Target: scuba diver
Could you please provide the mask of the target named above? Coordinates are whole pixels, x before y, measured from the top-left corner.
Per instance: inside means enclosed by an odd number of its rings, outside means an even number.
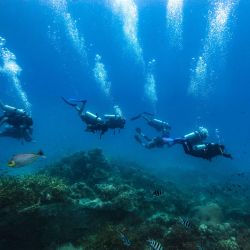
[[[173,145],[173,139],[171,139],[167,137],[161,136],[155,137],[152,139],[151,139],[143,133],[142,132],[140,128],[136,128],[136,130],[137,134],[134,137],[136,141],[144,147],[148,149],[157,148],[162,148],[164,145],[168,145],[169,147]],[[145,141],[144,143],[142,140],[143,138]]]
[[[161,148],[165,145],[172,146],[173,142],[172,141],[169,137],[171,127],[168,123],[155,118],[153,114],[146,112],[144,112],[130,119],[132,121],[142,118],[146,121],[149,126],[153,128],[157,131],[161,133],[161,136],[158,136],[151,139],[143,133],[142,132],[140,128],[136,128],[137,133],[134,137],[137,142],[143,146],[148,149],[157,148]],[[145,142],[142,141],[144,140]]]
[[[221,144],[215,143],[206,143],[193,146],[188,142],[184,142],[183,145],[183,146],[185,153],[191,155],[195,157],[198,157],[211,161],[213,157],[219,156],[219,155],[223,156],[227,158],[233,159],[232,155],[228,153],[225,153],[225,146]]]
[[[102,135],[108,131],[108,129],[117,129],[121,130],[120,129],[124,128],[126,121],[118,112],[120,110],[118,110],[119,106],[114,106],[115,110],[117,109],[118,111],[115,114],[108,114],[104,115],[104,118],[99,117],[97,114],[94,114],[88,111],[84,111],[87,100],[81,100],[71,99],[67,100],[63,97],[62,96],[63,101],[67,104],[75,108],[79,115],[81,119],[87,126],[85,130],[85,131],[94,133],[99,132],[100,132],[100,137],[101,139]],[[80,105],[76,104],[80,102]]]
[[[223,156],[227,158],[233,159],[232,155],[227,153],[225,153],[225,146],[221,144],[215,143],[205,143],[202,141],[207,138],[208,134],[208,130],[207,129],[203,127],[199,127],[199,129],[198,130],[193,132],[186,135],[182,138],[173,139],[172,142],[173,145],[177,143],[182,144],[185,153],[193,156],[196,157],[202,158],[210,161],[215,157],[219,155]]]
[[[32,135],[33,131],[32,127],[33,125],[33,121],[30,115],[29,115],[22,109],[18,109],[14,107],[8,106],[10,105],[4,105],[0,100],[0,108],[2,109],[3,113],[3,114],[0,118],[0,127],[5,124],[5,128],[4,130],[0,132],[0,136],[3,137],[12,137],[17,139],[24,140],[28,142],[32,141]]]
[[[153,114],[146,112],[142,112],[144,113],[139,114],[136,116],[131,118],[130,120],[132,121],[136,120],[140,118],[143,118],[147,123],[150,127],[152,127],[159,132],[164,136],[169,137],[169,132],[170,134],[171,127],[168,123],[155,118]]]

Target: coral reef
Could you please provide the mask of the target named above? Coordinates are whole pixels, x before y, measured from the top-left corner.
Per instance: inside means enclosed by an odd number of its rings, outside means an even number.
[[[197,249],[201,242],[205,249],[231,250],[244,249],[250,249],[249,240],[250,232],[249,227],[250,223],[242,217],[247,218],[248,214],[242,214],[240,210],[231,210],[224,214],[224,203],[209,200],[204,194],[195,196],[188,191],[180,190],[177,185],[168,181],[163,181],[149,173],[134,163],[107,159],[99,148],[86,152],[79,152],[65,158],[34,175],[11,177],[4,175],[0,178],[0,235],[0,249],[26,249],[50,250],[57,249],[85,249],[90,250],[121,249],[148,249],[147,242],[149,238],[161,243],[164,249],[177,249],[188,250]],[[191,226],[187,227],[181,224],[178,218],[183,216],[189,218]],[[121,238],[121,234],[128,238],[131,244],[128,248]],[[154,189],[162,189],[161,195],[157,196],[153,195]]]

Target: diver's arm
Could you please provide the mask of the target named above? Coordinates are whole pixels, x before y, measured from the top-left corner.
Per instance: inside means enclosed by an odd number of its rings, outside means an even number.
[[[192,147],[191,143],[187,142],[189,141],[184,141],[186,142],[182,143],[184,151],[186,154],[192,154],[193,150],[194,151]]]

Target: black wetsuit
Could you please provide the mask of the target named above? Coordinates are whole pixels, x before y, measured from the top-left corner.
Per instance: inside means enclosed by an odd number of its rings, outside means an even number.
[[[182,143],[185,153],[193,156],[196,157],[202,158],[211,161],[213,157],[220,156],[218,155],[224,156],[224,157],[233,159],[231,155],[232,154],[229,154],[224,152],[225,148],[225,146],[220,144],[214,143],[208,143],[197,145],[193,145],[188,141],[183,141]]]
[[[143,118],[147,123],[150,127],[154,128],[156,131],[161,133],[163,137],[164,136],[169,137],[170,132],[171,128],[168,123],[155,118],[153,114],[146,112],[144,112],[136,116],[131,118],[130,120],[134,121],[135,120],[140,119],[138,118]]]
[[[165,145],[171,146],[171,144],[170,139],[171,141],[173,140],[164,136],[161,136],[155,137],[151,139],[149,137],[142,133],[141,129],[139,128],[136,129],[137,134],[134,136],[135,140],[143,146],[148,149],[157,148],[161,148]],[[145,141],[145,143],[141,140],[144,139]]]
[[[67,104],[75,108],[77,111],[81,119],[87,126],[85,130],[85,131],[94,133],[99,132],[100,132],[100,137],[110,129],[116,129],[116,128],[120,129],[124,128],[126,120],[120,116],[118,115],[104,115],[104,118],[99,117],[99,116],[88,111],[84,111],[87,101],[85,100],[80,100],[72,99],[68,100],[63,97],[62,96],[63,101]],[[80,105],[76,104],[80,102]]]
[[[8,125],[0,134],[1,137],[12,137],[18,139],[24,140],[28,142],[32,140],[32,136],[33,128],[32,130],[33,121],[31,117],[27,114],[24,111],[23,113],[12,111],[14,112],[11,112],[5,111],[4,115],[0,118],[0,123],[2,124],[6,124]]]

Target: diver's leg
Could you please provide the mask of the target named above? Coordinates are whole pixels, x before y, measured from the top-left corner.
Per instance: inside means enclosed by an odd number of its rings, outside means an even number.
[[[85,108],[85,106],[87,102],[88,101],[84,100],[81,102],[81,106],[77,108],[80,109],[77,111],[81,114],[79,115],[84,115],[82,114]]]
[[[148,149],[151,149],[157,147],[158,147],[158,146],[155,140],[154,139],[152,140],[146,144],[145,143],[145,147]]]
[[[152,119],[146,116],[147,115],[143,115],[141,116],[148,124]]]
[[[190,154],[192,150],[192,146],[189,142],[185,142],[183,143],[182,144],[183,148],[185,153],[188,154]]]
[[[222,155],[227,158],[233,159],[232,155],[228,153],[223,153]]]
[[[150,148],[148,146],[148,144],[143,143],[143,142],[139,136],[140,135],[135,135],[134,137],[137,142],[142,146],[146,148]]]
[[[149,142],[152,140],[150,138],[143,133],[142,132],[140,128],[136,128],[136,132],[147,141]]]
[[[174,144],[178,143],[179,144],[184,144],[186,140],[183,138],[176,138],[173,140]]]

